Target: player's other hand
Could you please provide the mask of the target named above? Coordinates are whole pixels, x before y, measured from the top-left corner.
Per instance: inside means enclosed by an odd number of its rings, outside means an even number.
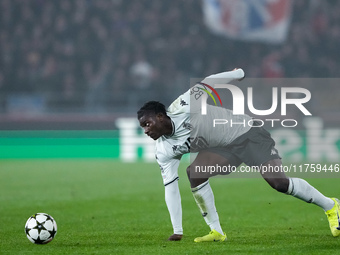
[[[180,241],[182,239],[183,235],[175,234],[171,235],[168,239],[170,241]]]
[[[245,77],[245,72],[244,75],[242,78],[238,79],[238,81],[242,81]],[[242,68],[235,68],[231,71],[234,71]],[[243,69],[242,71],[244,72]]]

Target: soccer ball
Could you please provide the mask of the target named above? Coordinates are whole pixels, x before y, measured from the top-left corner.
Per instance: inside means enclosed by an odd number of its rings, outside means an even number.
[[[27,220],[25,227],[25,232],[27,236],[27,237],[32,243],[37,244],[46,244],[53,240],[57,232],[57,226],[56,222],[53,218],[53,217],[47,214],[43,213],[37,213],[33,215]]]

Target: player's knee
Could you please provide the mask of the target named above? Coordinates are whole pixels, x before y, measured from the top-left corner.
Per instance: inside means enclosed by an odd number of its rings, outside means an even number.
[[[199,175],[192,173],[192,169],[194,169],[194,167],[192,166],[188,166],[186,170],[187,172],[188,179],[190,183],[191,188],[194,188],[203,183],[207,181],[208,179],[209,178],[203,175]]]
[[[270,186],[279,192],[284,193],[286,193],[288,191],[289,181],[288,179],[274,179],[269,182]]]
[[[192,177],[191,172],[190,174],[191,168],[189,165],[186,170],[189,182],[190,182],[191,188],[195,187],[196,184],[193,178]]]

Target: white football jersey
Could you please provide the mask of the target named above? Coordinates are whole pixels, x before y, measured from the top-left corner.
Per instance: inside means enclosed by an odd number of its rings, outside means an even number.
[[[201,99],[197,93],[201,88],[209,90],[205,85],[197,84],[180,96],[171,104],[167,110],[167,115],[171,118],[173,127],[173,133],[168,136],[162,136],[156,140],[156,158],[162,172],[163,181],[165,186],[177,180],[178,178],[178,168],[182,155],[191,152],[197,152],[207,148],[220,147],[224,147],[228,145],[238,137],[248,131],[252,123],[252,119],[247,115],[233,115],[232,111],[221,107],[207,105],[207,115],[201,115]],[[219,124],[214,126],[214,120],[221,119],[228,120],[228,124]],[[227,77],[225,83],[237,78],[242,78],[244,74],[242,70],[242,76],[233,78]]]

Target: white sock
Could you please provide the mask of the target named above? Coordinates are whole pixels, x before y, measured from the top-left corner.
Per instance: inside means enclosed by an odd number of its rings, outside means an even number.
[[[210,228],[211,230],[215,230],[221,234],[223,235],[223,231],[220,225],[219,218],[216,210],[213,192],[209,183],[209,181],[207,181],[203,183],[194,188],[192,188],[193,195],[196,202],[207,224]]]
[[[334,205],[334,201],[331,199],[325,196],[312,186],[306,181],[302,179],[298,178],[289,178],[289,185],[288,190],[286,194],[288,194],[298,198],[308,203],[312,203],[317,205],[321,207],[325,211],[332,209]]]

